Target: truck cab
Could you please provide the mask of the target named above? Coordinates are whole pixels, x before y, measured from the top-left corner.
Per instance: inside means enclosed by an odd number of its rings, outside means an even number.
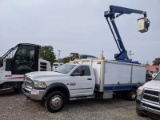
[[[94,72],[91,66],[90,65],[74,64],[68,64],[70,63],[57,67],[54,71],[36,72],[32,72],[25,75],[25,80],[22,86],[22,90],[25,95],[26,96],[31,99],[36,100],[45,101],[45,107],[51,112],[56,112],[60,111],[63,107],[66,100],[72,100],[88,98],[93,97],[94,93],[95,85],[95,77]]]
[[[137,93],[137,98],[136,102],[137,104],[136,111],[139,116],[147,116],[147,115],[152,117],[154,119],[158,119],[156,120],[160,119],[160,73],[158,73],[158,75],[152,80],[148,82],[147,82],[142,86],[138,88]]]
[[[51,69],[50,63],[49,62],[45,60],[39,59],[39,52],[40,46],[38,45],[26,43],[22,43],[12,48],[6,53],[1,57],[0,62],[0,92],[2,92],[6,90],[10,90],[13,91],[13,89],[18,89],[20,88],[22,83],[23,83],[24,74],[29,72],[42,70],[43,71]]]

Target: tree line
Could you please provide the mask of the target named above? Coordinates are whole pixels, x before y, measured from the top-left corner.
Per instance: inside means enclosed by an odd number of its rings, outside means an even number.
[[[54,52],[54,48],[51,46],[41,46],[40,53],[39,55],[41,56],[39,57],[45,60],[50,61],[51,65],[52,66],[54,62],[58,62],[58,60],[56,60],[56,56]],[[70,57],[63,57],[65,58],[61,58],[60,61],[60,62],[64,63],[68,63],[70,61]],[[153,60],[153,65],[160,65],[160,56],[159,58],[155,58],[155,60]]]
[[[54,62],[58,62],[58,60],[56,60],[56,56],[54,52],[54,48],[51,46],[41,46],[39,55],[40,57],[41,58],[50,62],[51,63],[51,67],[52,66]],[[64,63],[68,63],[70,59],[70,57],[63,57],[65,58],[61,58],[60,61],[60,62]]]

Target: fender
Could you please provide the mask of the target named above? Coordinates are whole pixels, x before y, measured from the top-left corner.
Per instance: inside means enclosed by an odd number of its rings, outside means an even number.
[[[48,94],[54,90],[56,90],[63,91],[67,98],[67,99],[70,98],[70,94],[69,90],[65,84],[61,83],[54,83],[50,85],[46,88],[46,91],[44,95],[42,100],[44,100],[47,96]]]

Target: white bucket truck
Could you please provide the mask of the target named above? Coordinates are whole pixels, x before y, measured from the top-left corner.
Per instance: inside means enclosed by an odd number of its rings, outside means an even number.
[[[25,79],[22,88],[23,93],[30,99],[35,100],[44,101],[46,109],[52,112],[57,112],[62,110],[66,100],[73,100],[82,99],[95,98],[108,99],[113,97],[113,93],[121,93],[126,94],[126,97],[130,100],[135,100],[136,96],[136,89],[145,82],[146,70],[146,66],[138,64],[120,62],[104,60],[94,59],[85,59],[83,60],[77,60],[72,63],[68,63],[63,65],[59,67],[53,71],[37,72],[32,72],[25,75]]]

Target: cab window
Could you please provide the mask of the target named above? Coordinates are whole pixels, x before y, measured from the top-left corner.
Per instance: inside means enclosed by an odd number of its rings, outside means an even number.
[[[80,66],[72,73],[80,74],[83,69],[84,71],[84,75],[82,76],[90,76],[90,68],[87,66]]]
[[[160,73],[153,79],[156,80],[160,80]]]

